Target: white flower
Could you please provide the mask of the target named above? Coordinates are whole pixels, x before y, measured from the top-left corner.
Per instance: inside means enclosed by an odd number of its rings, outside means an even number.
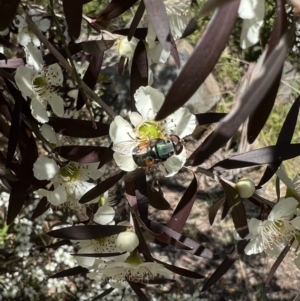
[[[57,63],[43,68],[43,60],[40,52],[32,44],[28,44],[27,49],[30,55],[28,55],[29,58],[28,63],[33,67],[23,66],[18,67],[15,76],[16,83],[20,91],[26,96],[31,97],[31,108],[32,114],[39,122],[44,123],[49,120],[46,108],[48,103],[49,103],[53,111],[57,116],[62,117],[64,113],[64,104],[63,100],[55,91],[55,86],[61,86],[63,82],[63,75],[60,67]]]
[[[292,220],[291,219],[296,212],[296,208],[299,203],[296,199],[291,197],[284,199],[280,199],[278,203],[274,206],[269,215],[267,220],[262,221],[255,218],[248,219],[249,234],[243,239],[251,239],[245,249],[245,253],[248,255],[259,253],[263,251],[271,257],[277,257],[283,249],[289,242],[296,235],[300,229],[300,217],[297,217]]]
[[[110,127],[110,136],[114,144],[115,149],[114,158],[118,166],[125,171],[134,171],[138,166],[132,156],[132,151],[135,146],[132,142],[138,139],[142,140],[159,139],[169,139],[171,134],[175,135],[182,138],[192,133],[196,126],[196,121],[195,116],[191,114],[187,108],[181,108],[160,122],[153,121],[164,100],[164,95],[160,91],[149,86],[145,87],[140,87],[136,92],[134,96],[136,103],[137,112],[132,112],[129,116],[132,125],[120,116],[117,116],[112,123]],[[163,172],[165,176],[172,176],[180,170],[186,161],[186,152],[184,146],[183,149],[178,155],[171,155],[163,164],[159,164],[158,168]],[[132,144],[132,149],[127,149],[126,153],[117,150],[119,144],[122,143]]]
[[[136,234],[137,233],[135,233],[131,231],[126,231],[118,234],[118,235],[115,242],[116,246],[123,252],[131,252],[135,250],[139,244],[139,240]]]
[[[255,44],[259,41],[259,33],[260,29],[263,24],[264,17],[265,11],[265,0],[241,0],[238,13],[239,13],[240,18],[244,19],[242,29],[240,40],[240,45],[243,50]]]
[[[183,33],[190,21],[192,17],[190,9],[191,1],[189,0],[165,0],[164,2],[166,9],[168,17],[169,22],[170,30],[175,41],[181,38]],[[165,63],[170,54],[170,52],[163,49],[159,42],[156,39],[156,34],[154,30],[153,26],[150,20],[147,15],[146,19],[148,30],[146,41],[148,44],[148,51],[151,58],[154,63]]]
[[[49,143],[55,147],[61,146],[63,143],[63,141],[61,137],[61,134],[57,134],[51,126],[47,124],[43,124],[40,129],[40,131],[42,135]]]
[[[87,274],[90,279],[94,279],[96,281],[100,281],[109,280],[110,285],[113,287],[119,288],[127,284],[127,280],[135,282],[147,282],[161,276],[170,277],[172,273],[168,270],[161,264],[153,262],[143,262],[140,256],[136,252],[132,252],[127,258],[124,262],[118,262],[112,261],[105,263],[99,261],[95,263],[99,266],[94,265],[95,271]]]
[[[17,21],[15,22],[14,23],[17,28],[18,26],[19,32],[17,36],[18,43],[22,45],[22,46],[26,46],[29,43],[33,43],[38,48],[41,44],[39,40],[36,36],[29,28],[26,22],[23,17],[22,17],[18,15],[16,17]],[[38,29],[44,32],[45,32],[49,29],[51,24],[49,19],[43,18],[39,12],[34,9],[29,9],[28,12]]]
[[[54,190],[50,191],[43,189],[38,190],[37,193],[41,196],[46,196],[49,203],[55,206],[64,204],[72,209],[82,209],[84,206],[78,203],[80,199],[84,194],[95,186],[95,184],[87,182],[89,179],[98,180],[104,173],[106,168],[104,165],[101,169],[97,169],[100,162],[83,164],[73,162],[69,162],[66,166],[60,168],[53,159],[43,156],[45,157],[38,158],[33,167],[34,176],[40,180],[50,180],[54,186]],[[90,202],[96,202],[99,200],[94,200]]]
[[[100,197],[98,203],[102,206],[100,206],[95,214],[94,213],[93,221],[101,225],[114,224],[115,210],[110,206],[109,197],[109,193],[110,192],[106,191],[103,196]]]

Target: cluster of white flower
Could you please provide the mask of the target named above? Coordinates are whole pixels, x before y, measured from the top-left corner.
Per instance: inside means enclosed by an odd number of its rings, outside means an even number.
[[[298,177],[292,181],[287,177],[283,164],[276,174],[287,186],[287,194],[285,198],[281,198],[275,205],[269,214],[266,220],[261,220],[254,218],[248,219],[249,234],[243,239],[248,239],[250,240],[245,249],[245,254],[250,255],[265,252],[270,257],[277,258],[284,248],[294,239],[291,249],[296,255],[294,262],[296,266],[300,269],[300,224],[299,207],[300,191],[297,187]],[[241,239],[237,233],[235,233],[236,239]]]

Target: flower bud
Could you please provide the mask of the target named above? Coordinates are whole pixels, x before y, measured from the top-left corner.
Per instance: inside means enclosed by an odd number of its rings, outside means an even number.
[[[127,58],[132,58],[134,54],[135,49],[137,45],[137,41],[134,37],[130,40],[132,41],[128,41],[127,37],[123,38],[124,39],[119,40],[118,49],[120,55]]]
[[[137,236],[134,232],[130,231],[126,231],[118,234],[118,235],[115,242],[117,247],[119,248],[121,252],[131,252],[136,249],[136,248],[139,244],[139,240]]]
[[[253,181],[247,178],[243,178],[239,180],[238,180],[234,187],[237,191],[241,198],[248,198],[252,196],[255,191],[255,185]]]

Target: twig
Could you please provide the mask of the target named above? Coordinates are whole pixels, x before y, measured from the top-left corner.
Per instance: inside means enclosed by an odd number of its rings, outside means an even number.
[[[25,15],[25,19],[28,25],[32,31],[38,38],[48,49],[56,58],[62,66],[74,79],[76,78],[74,72],[73,68],[71,67],[67,61],[59,52],[47,39],[43,34],[37,27],[31,18],[23,8],[19,7],[18,12]],[[113,118],[118,115],[101,99],[101,98],[80,79],[80,82],[83,89],[89,97],[98,103],[109,116]]]

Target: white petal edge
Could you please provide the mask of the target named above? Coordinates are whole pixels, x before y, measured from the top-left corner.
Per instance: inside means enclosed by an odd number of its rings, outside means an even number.
[[[50,180],[58,173],[60,169],[56,163],[53,159],[46,157],[48,156],[44,156],[37,159],[33,166],[33,170],[35,178],[37,178],[39,180]]]

